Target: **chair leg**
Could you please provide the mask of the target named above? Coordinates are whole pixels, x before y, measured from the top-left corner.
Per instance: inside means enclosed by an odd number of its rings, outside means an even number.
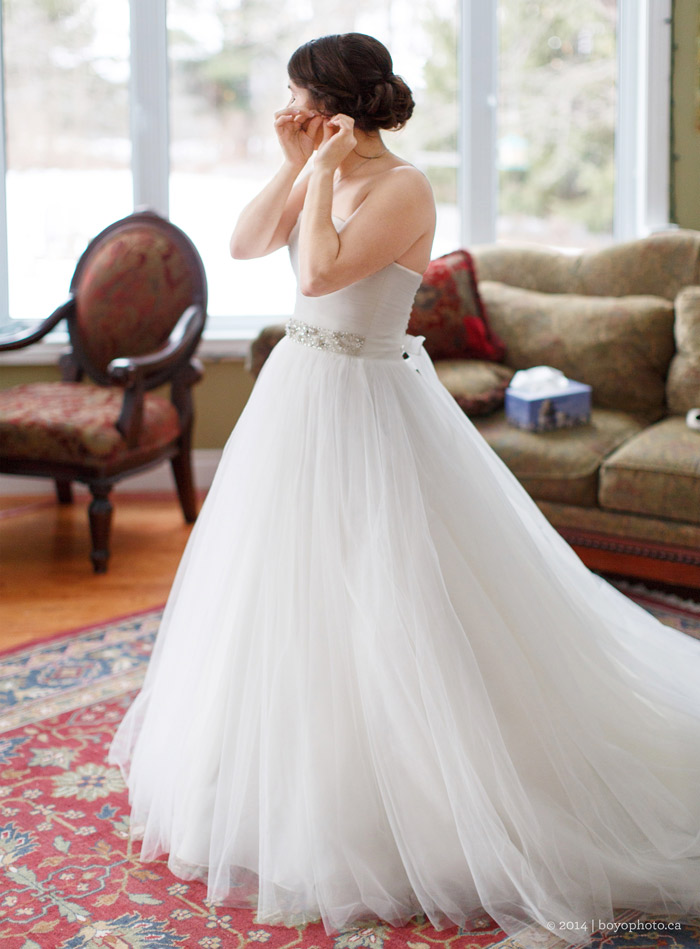
[[[109,499],[111,485],[90,484],[90,488],[92,495],[92,500],[89,506],[89,519],[92,544],[91,559],[95,573],[105,573],[107,569],[107,564],[110,554],[109,545],[112,510],[112,505]]]
[[[62,504],[71,504],[73,501],[73,496],[72,485],[70,481],[57,479],[55,482],[56,490],[58,501]]]
[[[182,438],[180,453],[171,459],[171,464],[177,488],[179,499],[184,516],[187,523],[193,523],[198,515],[195,489],[191,463],[190,440],[189,435]]]

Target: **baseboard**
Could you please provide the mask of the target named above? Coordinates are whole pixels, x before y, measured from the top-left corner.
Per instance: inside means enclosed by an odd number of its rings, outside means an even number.
[[[125,479],[116,485],[114,490],[118,493],[161,493],[174,490],[174,482],[169,463],[164,463],[139,475]],[[31,495],[52,495],[54,491],[53,481],[47,478],[26,477],[11,475],[0,475],[0,496]],[[202,449],[193,451],[193,470],[195,483],[198,490],[207,490],[211,484],[222,454],[221,449]],[[88,490],[84,485],[74,484],[77,492]]]

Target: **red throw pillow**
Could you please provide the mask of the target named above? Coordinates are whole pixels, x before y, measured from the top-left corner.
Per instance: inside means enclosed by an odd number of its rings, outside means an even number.
[[[416,295],[408,327],[409,334],[425,336],[425,346],[432,359],[472,358],[499,362],[505,357],[505,346],[488,325],[487,313],[479,295],[473,261],[468,251],[460,249],[431,261]]]

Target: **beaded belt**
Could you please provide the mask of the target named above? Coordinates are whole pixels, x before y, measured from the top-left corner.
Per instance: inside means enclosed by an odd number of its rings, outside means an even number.
[[[354,333],[325,329],[295,319],[291,319],[286,322],[285,330],[286,334],[296,341],[313,348],[322,350],[351,355],[357,355],[364,345],[366,337]]]

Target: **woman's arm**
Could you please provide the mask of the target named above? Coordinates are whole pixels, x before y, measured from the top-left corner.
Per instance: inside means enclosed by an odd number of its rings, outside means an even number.
[[[275,113],[275,128],[284,153],[284,163],[275,176],[251,202],[241,212],[230,240],[230,253],[236,259],[246,259],[264,256],[285,245],[303,204],[308,178],[297,180],[313,151],[316,134],[320,128],[322,117],[306,111],[288,108]]]
[[[294,187],[302,168],[285,163],[263,189],[241,212],[230,240],[230,253],[234,259],[247,259],[261,257],[267,255],[285,244],[303,203],[303,195],[305,191],[307,180],[301,181]]]
[[[411,165],[395,166],[377,176],[366,196],[338,234],[332,220],[333,180],[335,168],[357,143],[352,132],[353,121],[345,116],[336,116],[332,121],[338,130],[326,135],[317,153],[313,169],[308,179],[300,231],[300,283],[302,293],[309,296],[319,296],[347,286],[407,257],[411,258],[411,269],[424,270],[429,261],[435,222],[435,207],[431,188],[424,175]]]

